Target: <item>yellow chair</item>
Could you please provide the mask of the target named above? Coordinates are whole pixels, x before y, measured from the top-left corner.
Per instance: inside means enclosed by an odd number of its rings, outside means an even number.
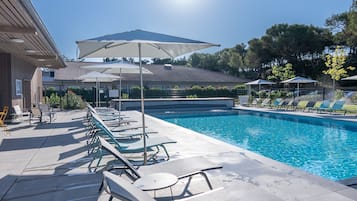
[[[3,127],[4,128],[4,132],[7,134],[9,134],[9,131],[6,124],[5,125],[5,120],[8,113],[9,108],[8,106],[4,106],[3,109],[4,110],[0,112],[0,127]]]

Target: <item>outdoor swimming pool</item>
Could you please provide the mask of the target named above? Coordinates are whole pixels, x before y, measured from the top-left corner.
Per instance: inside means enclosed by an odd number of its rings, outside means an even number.
[[[349,178],[357,175],[357,127],[356,123],[346,122],[308,117],[280,114],[274,114],[262,112],[238,111],[210,111],[212,112],[168,113],[153,113],[152,115],[159,118],[178,125],[252,151],[273,159],[302,169],[313,174],[334,180]]]

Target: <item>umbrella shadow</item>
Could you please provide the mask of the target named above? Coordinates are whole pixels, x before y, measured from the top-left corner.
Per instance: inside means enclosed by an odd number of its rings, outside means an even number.
[[[98,200],[100,196],[100,192],[98,190],[103,176],[99,173],[95,174],[67,175],[20,175],[12,175],[10,174],[5,176],[0,179],[0,183],[4,188],[0,195],[0,200],[52,200],[55,198],[59,198],[59,200],[77,200],[81,199],[86,198],[86,200]]]
[[[42,148],[58,146],[65,146],[71,144],[77,144],[81,142],[77,139],[74,139],[72,135],[70,134],[63,134],[61,135],[52,136],[36,137],[15,138],[9,139],[3,139],[0,145],[0,152],[5,151],[23,150],[30,149]]]

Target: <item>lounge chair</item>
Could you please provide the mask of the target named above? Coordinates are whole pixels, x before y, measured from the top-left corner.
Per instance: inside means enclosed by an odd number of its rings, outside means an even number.
[[[30,112],[23,112],[20,107],[19,105],[15,105],[14,104],[13,109],[15,113],[11,114],[14,118],[20,118],[18,117],[28,116],[29,120],[30,118]]]
[[[88,112],[87,117],[89,117],[91,113],[93,113],[97,115],[104,121],[108,124],[115,125],[119,125],[128,124],[137,121],[131,120],[126,120],[122,119],[125,117],[123,115],[119,115],[116,110],[111,110],[104,112],[99,112],[89,104],[87,103]]]
[[[119,112],[113,108],[104,108],[102,107],[98,108],[94,108],[88,103],[87,102],[87,107],[90,112],[93,112],[100,116],[114,116],[118,117],[121,116],[121,117],[125,115],[119,115]]]
[[[104,149],[110,153],[125,166],[119,169],[125,168],[131,172],[126,171],[129,175],[134,181],[146,175],[163,172],[169,173],[175,175],[179,179],[190,178],[196,175],[200,175],[203,176],[209,188],[213,189],[211,184],[205,171],[222,168],[222,166],[213,163],[207,160],[202,157],[194,157],[163,162],[151,165],[141,166],[135,168],[133,164],[129,161],[116,149],[103,138],[99,137],[100,145],[102,149]],[[108,170],[116,169],[114,168],[108,167]]]
[[[133,142],[126,142],[128,143],[120,142],[118,141],[110,130],[104,123],[97,115],[93,114],[93,122],[96,126],[98,130],[99,129],[103,131],[104,132],[97,132],[97,134],[101,134],[101,136],[105,137],[112,143],[113,143],[118,150],[123,153],[140,153],[144,152],[143,143],[143,139]],[[168,161],[170,157],[165,146],[167,144],[176,143],[176,141],[174,141],[164,136],[160,137],[160,136],[156,137],[151,137],[146,139],[146,143],[147,151],[156,151],[148,160],[152,159],[159,153],[161,149],[163,149],[166,155]],[[92,137],[98,137],[100,136],[96,135]]]
[[[261,100],[258,98],[256,98],[252,101],[251,106],[257,107],[259,103]]]
[[[277,109],[282,109],[283,106],[287,104],[287,101],[284,100],[280,98],[275,99],[272,103],[271,105],[272,109],[273,107]]]
[[[30,126],[31,124],[33,119],[39,119],[39,122],[42,123],[42,114],[39,108],[31,108],[31,112],[29,122]]]
[[[140,137],[144,131],[142,126],[128,125],[116,125],[115,127],[111,127],[106,124],[105,125],[111,131],[113,136],[117,139],[130,139]],[[146,126],[145,132],[147,135],[148,138],[148,134],[155,134],[159,132],[149,129]],[[92,117],[92,115],[90,115],[89,120],[89,122],[91,122],[90,117]],[[98,131],[103,133],[105,131]],[[95,127],[94,125],[91,127],[93,130],[93,126]]]
[[[4,106],[2,111],[0,113],[0,127],[1,127],[5,128],[3,129],[6,134],[9,134],[9,131],[6,124],[5,125],[5,120],[7,116],[9,108],[8,106]]]
[[[317,108],[315,104],[315,108],[312,108],[318,112],[329,108],[331,103],[329,100],[326,100],[322,101],[322,102]]]
[[[269,106],[270,108],[271,99],[269,98],[265,98],[260,105],[263,107]]]
[[[174,199],[180,201],[207,201],[220,200],[224,201],[229,200],[229,201],[236,200],[269,200],[282,201],[282,199],[256,187],[254,185],[246,183],[244,185],[240,182],[233,182],[227,187],[221,187],[208,191],[180,199]],[[109,200],[111,200],[115,197],[121,200],[140,201],[154,201],[155,199],[151,197],[145,192],[140,189],[123,178],[107,171],[103,171],[104,189],[110,196]]]
[[[317,108],[317,105],[318,103],[314,101],[300,101],[297,106],[296,109],[301,109],[304,113],[306,109],[308,113],[309,112],[314,108]]]
[[[242,96],[238,96],[239,100],[239,105],[243,106],[247,106],[248,105],[248,101],[249,97],[248,95],[244,95]]]
[[[9,106],[4,106],[2,111],[0,113],[0,119],[1,123],[5,123],[4,122],[8,113],[9,108],[7,107]]]
[[[335,101],[332,105],[331,107],[325,108],[319,108],[320,113],[322,111],[326,111],[331,113],[334,112],[338,111],[342,111],[344,112],[344,116],[345,115],[347,111],[343,109],[343,107],[345,103],[346,102],[341,100],[339,101]]]
[[[41,112],[41,120],[42,122],[42,118],[47,116],[48,118],[49,116],[50,123],[54,120],[55,116],[55,112],[53,111],[52,110],[48,104],[39,104],[39,108]]]
[[[109,201],[112,201],[113,198],[116,198],[120,200],[137,201],[156,201],[146,193],[139,189],[135,186],[129,182],[118,176],[107,171],[103,171],[103,185],[104,189],[110,196]]]
[[[286,110],[290,110],[295,111],[299,102],[296,100],[291,100],[287,102],[288,103],[283,106],[285,109]]]

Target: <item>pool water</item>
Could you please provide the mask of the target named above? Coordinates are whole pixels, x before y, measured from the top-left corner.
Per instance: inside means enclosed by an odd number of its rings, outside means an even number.
[[[357,123],[346,122],[307,117],[302,117],[290,115],[255,112],[237,111],[239,112],[228,112],[190,113],[180,114],[176,113],[166,114],[152,114],[152,115],[167,121],[195,131],[252,151],[281,162],[300,168],[313,174],[334,180],[338,180],[357,176]]]

